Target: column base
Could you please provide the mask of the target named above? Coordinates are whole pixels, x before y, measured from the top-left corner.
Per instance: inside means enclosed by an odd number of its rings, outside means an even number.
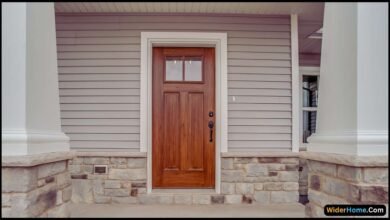
[[[23,156],[2,156],[2,217],[69,217],[70,213],[68,209],[72,193],[71,180],[67,165],[68,161],[73,158],[74,152],[61,152]]]
[[[388,131],[352,131],[350,132],[346,132],[339,134],[314,134],[308,138],[307,151],[316,152],[333,153],[350,155],[363,156],[388,155]]]
[[[388,160],[386,156],[364,157],[324,153],[308,152],[301,152],[301,157],[307,159],[308,169],[308,193],[309,203],[307,204],[306,215],[309,217],[325,217],[324,212],[324,206],[328,204],[383,204],[388,205]]]
[[[22,131],[6,131],[2,130],[2,155],[11,156],[19,156],[26,155],[39,154],[53,152],[65,152],[69,151],[69,137],[61,132],[48,132],[44,131],[40,132]]]

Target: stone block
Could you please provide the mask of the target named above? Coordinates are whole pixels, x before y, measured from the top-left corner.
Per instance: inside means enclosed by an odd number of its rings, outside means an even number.
[[[279,164],[276,163],[272,164],[267,164],[267,167],[269,171],[279,171],[286,170],[286,164]]]
[[[77,179],[73,179],[72,182],[72,197],[71,199],[73,203],[93,203],[93,194],[92,181],[90,180]]]
[[[128,180],[146,180],[146,169],[111,169],[109,172],[109,179]]]
[[[245,167],[246,172],[247,176],[251,177],[264,176],[268,176],[268,170],[266,165],[260,164],[247,164]]]
[[[93,165],[80,165],[80,172],[84,174],[94,174]]]
[[[337,175],[337,166],[334,164],[310,160],[308,162],[308,168],[310,172],[316,172],[321,174],[325,174],[327,175],[336,177]]]
[[[137,188],[138,192],[138,194],[146,194],[147,191],[146,188]]]
[[[268,191],[256,191],[253,196],[256,203],[267,204],[271,203],[270,202],[270,192]]]
[[[73,162],[70,164],[75,165],[79,165],[83,164],[84,158],[82,157],[77,157],[73,158],[72,160],[69,160]]]
[[[132,188],[145,188],[146,186],[146,182],[132,182],[131,185]]]
[[[105,189],[104,192],[105,192],[104,195],[106,196],[125,197],[129,197],[130,195],[130,193],[128,189]]]
[[[66,218],[70,217],[70,211],[68,205],[70,203],[65,203],[59,206],[55,206],[57,207],[48,210],[47,213],[47,217],[52,218]]]
[[[129,158],[127,164],[128,168],[145,168],[146,166],[146,158]]]
[[[356,167],[347,166],[341,165],[337,165],[337,177],[347,180],[352,181],[358,182],[362,180],[362,168]]]
[[[255,183],[254,185],[254,189],[260,191],[264,189],[263,183]]]
[[[100,174],[88,174],[88,179],[95,180],[103,180],[108,179],[108,175]]]
[[[63,188],[67,187],[67,186],[71,185],[71,177],[69,172],[64,172],[60,174],[59,173],[56,177],[57,181],[57,186],[62,189]]]
[[[27,192],[31,190],[36,188],[38,183],[37,175],[37,171],[36,167],[32,167],[30,168],[2,168],[2,179],[1,183],[2,193],[7,192]]]
[[[52,208],[56,206],[57,198],[57,187],[54,183],[50,183],[40,188],[36,188],[35,190],[32,190],[27,193],[21,193],[13,194],[11,201],[12,204],[11,209],[11,217],[25,217],[38,216],[47,210]]]
[[[121,182],[118,180],[105,180],[104,183],[104,188],[109,189],[114,189],[121,188]]]
[[[361,202],[365,204],[383,204],[388,203],[388,186],[362,186],[360,189],[361,198]]]
[[[236,193],[239,194],[253,194],[254,192],[254,185],[250,183],[236,183]]]
[[[388,184],[388,168],[382,167],[377,167],[379,168],[373,167],[368,167],[363,169],[364,178],[364,182],[369,183],[373,183]]]
[[[225,203],[228,204],[241,204],[242,202],[242,195],[225,195]]]
[[[211,198],[211,204],[224,204],[225,198],[225,196],[223,195],[212,195]]]
[[[295,191],[299,189],[299,183],[297,182],[287,182],[283,183],[283,190],[288,191]]]
[[[142,204],[172,204],[173,202],[173,196],[169,195],[140,195],[138,198],[139,202]]]
[[[66,170],[67,162],[68,161],[59,161],[57,162],[40,165],[38,167],[38,179],[43,178],[57,174],[65,171]]]
[[[247,204],[252,204],[253,200],[254,200],[252,195],[243,195],[242,199],[242,203]]]
[[[223,182],[222,184],[221,182],[221,193],[224,194],[235,194],[235,184],[233,183],[227,183]]]
[[[13,194],[6,193],[2,193],[2,198],[1,202],[2,201],[1,203],[2,207],[11,206],[11,195]]]
[[[56,201],[56,205],[59,205],[63,203],[62,196],[63,198],[63,194],[62,190],[58,190],[57,192]]]
[[[221,173],[221,180],[225,182],[239,182],[243,180],[244,176],[245,176],[244,171],[240,170],[222,170]]]
[[[131,189],[130,194],[130,196],[135,197],[139,196],[138,195],[138,188],[133,188],[135,189]]]
[[[299,180],[299,172],[297,171],[278,171],[279,180],[285,182],[298,182]]]
[[[298,165],[299,163],[299,158],[279,158],[280,163],[287,164],[294,164]]]
[[[123,204],[137,204],[138,202],[136,197],[112,197],[112,203]]]
[[[257,158],[247,157],[237,157],[235,158],[234,159],[234,163],[246,164],[247,163],[256,163],[258,162]]]
[[[84,160],[84,164],[91,165],[106,165],[110,164],[110,162],[109,158],[103,157],[85,157]]]
[[[263,184],[264,188],[264,190],[268,191],[283,190],[283,183],[281,182],[268,182]]]
[[[159,196],[159,204],[173,204],[173,196],[171,195],[161,195],[163,196]]]
[[[127,158],[113,157],[110,159],[111,164],[120,165],[127,165]]]
[[[309,184],[310,188],[316,190],[320,190],[321,186],[321,177],[318,175],[310,175]]]
[[[286,164],[285,166],[285,170],[288,171],[299,171],[299,165],[295,164]]]
[[[265,157],[263,158],[258,158],[258,162],[261,163],[280,163],[280,158],[270,157]]]
[[[37,181],[37,186],[40,187],[44,186],[46,183],[45,179],[41,179]]]
[[[233,169],[233,158],[222,158],[221,163],[222,170],[223,169]]]
[[[62,194],[62,199],[65,203],[66,202],[70,201],[72,194],[72,186],[67,186],[69,187],[64,188]]]
[[[192,197],[193,201],[192,199],[193,204],[206,205],[210,204],[211,203],[211,199],[210,195],[194,194]]]
[[[11,208],[9,207],[3,207],[2,205],[1,212],[1,217],[4,218],[8,218],[12,217],[11,214]]]
[[[81,169],[80,165],[68,165],[68,169],[71,174],[77,174],[81,173]]]
[[[131,189],[132,188],[131,184],[132,186],[132,182],[130,181],[122,181],[121,184],[121,188],[126,188]]]
[[[45,178],[45,183],[47,184],[55,181],[56,178],[54,176],[50,176]]]
[[[271,203],[293,203],[298,202],[299,198],[299,195],[297,191],[271,191]]]
[[[190,195],[174,195],[174,204],[189,205],[193,204],[192,203],[192,196]]]
[[[321,178],[321,187],[322,191],[332,195],[341,197],[346,198],[349,194],[350,189],[350,185],[346,182],[342,180],[333,178],[326,177],[328,178]]]
[[[308,198],[310,202],[311,203],[315,203],[315,204],[320,206],[323,207],[328,204],[350,204],[346,200],[335,196],[332,196],[328,194],[319,191],[313,190],[309,190],[308,193]]]
[[[111,197],[107,196],[95,195],[94,198],[95,203],[98,204],[106,204],[111,203]],[[115,198],[125,198],[123,197],[112,197]]]
[[[103,183],[104,183],[103,181],[105,180],[96,179],[98,180],[92,180],[93,190],[93,192],[95,196],[98,195],[104,195],[104,188]]]

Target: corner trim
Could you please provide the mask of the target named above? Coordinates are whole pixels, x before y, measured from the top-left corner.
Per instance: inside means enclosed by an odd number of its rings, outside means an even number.
[[[290,18],[291,26],[291,61],[292,83],[292,152],[299,152],[300,143],[301,138],[300,131],[300,98],[299,93],[300,95],[300,90],[299,85],[300,85],[299,62],[299,58],[298,35],[298,14],[291,14]]]

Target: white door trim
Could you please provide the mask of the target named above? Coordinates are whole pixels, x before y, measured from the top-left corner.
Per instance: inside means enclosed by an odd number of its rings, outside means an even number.
[[[140,152],[147,152],[147,193],[152,193],[152,155],[151,151],[152,145],[152,50],[153,46],[188,47],[214,47],[216,56],[215,64],[216,68],[215,74],[216,74],[216,123],[216,174],[215,189],[217,193],[220,193],[220,176],[221,152],[227,152],[227,74],[227,33],[186,32],[141,32],[141,60],[140,91]]]

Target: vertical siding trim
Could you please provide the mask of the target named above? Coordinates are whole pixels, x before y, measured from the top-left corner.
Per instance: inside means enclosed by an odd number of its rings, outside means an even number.
[[[299,64],[298,29],[298,14],[292,14],[290,19],[291,23],[291,59],[292,81],[292,152],[299,152],[300,138],[301,138],[300,131],[300,116],[299,111],[300,107],[299,86]]]
[[[227,152],[227,145],[228,141],[227,134],[228,119],[227,108],[228,93],[227,88],[227,33],[179,32],[141,32],[141,65],[140,88],[140,145],[140,152],[147,152],[147,193],[152,193],[152,156],[151,152],[152,134],[151,130],[152,113],[152,98],[151,94],[152,88],[152,46],[156,44],[160,46],[174,46],[179,47],[183,46],[204,47],[215,47],[216,55],[216,115],[217,119],[216,128],[216,182],[215,187],[216,193],[220,193],[220,184],[221,174],[220,170],[221,164],[220,158],[221,152]]]

